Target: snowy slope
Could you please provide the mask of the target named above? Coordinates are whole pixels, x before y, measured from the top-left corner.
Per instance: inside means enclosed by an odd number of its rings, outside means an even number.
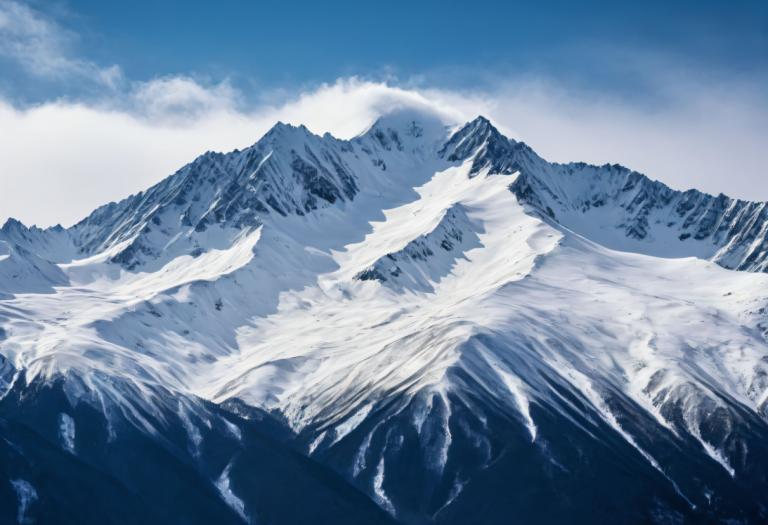
[[[732,199],[722,194],[716,197],[693,190],[683,192],[673,190],[636,172],[614,165],[598,167],[581,164],[549,165],[541,169],[524,169],[513,190],[521,200],[584,236],[616,249],[646,253],[662,257],[681,257],[692,256],[712,260],[725,267],[749,271],[766,271],[768,267],[768,209],[764,203]]]
[[[259,474],[246,475],[245,448],[222,444],[239,432],[265,432],[304,461],[294,468],[309,480],[312,468],[336,472],[343,485],[315,503],[321,507],[342,498],[361,516],[378,506],[382,519],[408,523],[506,522],[511,512],[526,524],[615,518],[618,507],[628,523],[728,519],[751,523],[767,519],[768,411],[768,344],[765,205],[675,190],[622,167],[547,163],[524,143],[507,139],[483,117],[453,130],[433,115],[399,108],[348,142],[280,123],[249,149],[223,154],[208,152],[149,190],[101,208],[70,229],[39,230],[10,220],[0,232],[0,347],[5,398],[0,403],[0,419],[28,425],[70,456],[82,457],[77,438],[83,432],[107,449],[124,437],[174,442],[173,455],[205,471],[203,484],[241,521],[298,522],[285,507],[265,508]],[[14,407],[55,387],[62,397],[30,422]],[[137,482],[117,464],[110,467],[123,485]]]
[[[68,284],[68,279],[62,270],[55,264],[38,256],[19,245],[9,243],[5,241],[0,241],[0,298],[7,298],[18,293],[35,293],[54,292],[53,286],[62,286]]]

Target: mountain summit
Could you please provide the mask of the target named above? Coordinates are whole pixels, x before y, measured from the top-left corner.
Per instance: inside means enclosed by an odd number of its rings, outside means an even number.
[[[620,165],[550,164],[524,143],[507,138],[484,116],[453,130],[432,114],[401,108],[379,119],[350,141],[279,123],[251,147],[224,154],[207,152],[148,190],[99,208],[71,228],[38,229],[9,219],[0,232],[0,522],[114,523],[583,523],[761,523],[768,520],[768,317],[768,205],[674,189]]]

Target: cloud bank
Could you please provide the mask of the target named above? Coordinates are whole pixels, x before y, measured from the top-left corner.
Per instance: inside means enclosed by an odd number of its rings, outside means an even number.
[[[397,105],[421,106],[439,111],[449,120],[465,116],[447,106],[443,109],[419,93],[353,79],[322,86],[275,106],[264,106],[245,111],[237,109],[237,92],[225,85],[203,86],[188,78],[167,78],[143,84],[113,105],[53,102],[21,110],[0,100],[0,214],[0,221],[10,216],[39,225],[72,224],[100,204],[119,199],[150,186],[207,150],[227,151],[248,146],[257,140],[278,120],[307,126],[317,133],[329,132],[342,137],[351,137],[366,127],[379,113]]]
[[[246,103],[260,98],[240,91],[228,81],[210,82],[187,76],[172,76],[142,81],[126,80],[117,66],[102,67],[77,57],[70,44],[77,37],[24,4],[0,0],[0,56],[15,61],[31,75],[99,86],[99,95],[82,100],[53,100],[30,107],[19,107],[0,97],[0,222],[11,216],[33,225],[72,224],[101,204],[145,189],[207,150],[226,151],[251,145],[278,120],[305,125],[316,133],[328,132],[346,139],[365,129],[378,115],[403,105],[436,112],[448,123],[461,123],[483,113],[510,137],[525,141],[548,160],[621,163],[682,190],[691,187],[753,200],[768,200],[768,185],[765,180],[768,151],[764,144],[768,133],[768,96],[742,79],[703,80],[693,75],[671,74],[673,67],[656,66],[647,82],[655,83],[656,101],[601,98],[589,93],[566,90],[560,85],[537,78],[501,75],[496,83],[481,90],[455,90],[393,82],[376,82],[353,77],[322,84],[262,103]]]

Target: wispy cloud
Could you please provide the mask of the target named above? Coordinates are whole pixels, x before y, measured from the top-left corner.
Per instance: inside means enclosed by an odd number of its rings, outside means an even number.
[[[119,67],[115,65],[104,67],[78,57],[72,54],[73,43],[78,39],[76,34],[64,28],[49,17],[26,4],[11,0],[0,0],[0,56],[15,62],[20,67],[32,75],[52,79],[75,78],[80,81],[95,82],[110,88],[116,87],[122,79],[122,73]]]
[[[131,109],[137,113],[153,120],[176,120],[180,122],[195,120],[209,114],[221,112],[230,113],[235,111],[240,99],[240,94],[227,80],[211,85],[205,85],[190,77],[178,76],[169,76],[148,81],[134,83],[128,94],[127,100]]]

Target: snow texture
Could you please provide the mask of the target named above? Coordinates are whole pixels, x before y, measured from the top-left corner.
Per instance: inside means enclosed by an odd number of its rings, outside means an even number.
[[[425,451],[425,467],[446,476],[460,424],[478,447],[490,448],[476,424],[470,427],[453,404],[478,396],[516,420],[534,448],[541,440],[540,409],[574,421],[573,412],[581,403],[681,493],[676,481],[630,430],[612,403],[617,397],[640,408],[662,433],[695,439],[708,459],[737,479],[744,464],[734,459],[738,434],[712,430],[737,428],[746,413],[763,420],[768,414],[768,346],[765,339],[768,256],[768,205],[689,191],[680,192],[623,167],[548,163],[523,143],[505,138],[482,116],[453,132],[433,115],[398,109],[352,140],[313,135],[307,128],[278,124],[252,147],[224,154],[208,152],[148,190],[100,208],[72,228],[32,229],[10,219],[0,230],[0,340],[5,363],[33,378],[78,377],[66,383],[70,395],[109,414],[114,408],[148,433],[156,433],[158,391],[220,403],[234,399],[283,416],[295,432],[316,428],[305,444],[310,454],[349,443],[356,448],[348,464],[355,478],[374,469],[370,495],[392,515],[396,505],[385,492],[385,463],[375,424],[400,415],[411,419]],[[200,418],[181,401],[177,408],[193,453],[201,447]],[[225,501],[245,519],[243,502],[231,491],[228,465],[215,484]],[[62,412],[58,427],[62,447],[75,453],[75,421]],[[34,499],[34,488],[19,480],[20,516]],[[460,498],[465,481],[449,478],[446,501]]]

